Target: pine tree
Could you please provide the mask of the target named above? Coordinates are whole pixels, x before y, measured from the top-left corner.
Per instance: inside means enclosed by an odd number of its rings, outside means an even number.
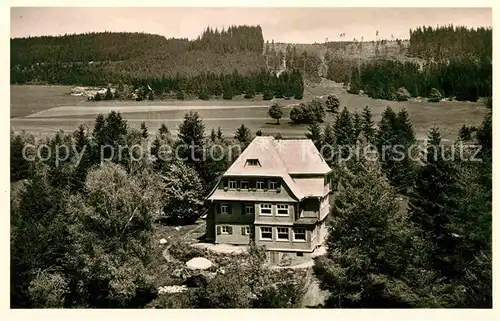
[[[373,123],[371,111],[368,106],[365,106],[362,113],[362,132],[364,136],[367,140],[368,142],[373,143],[374,142],[375,134],[374,121]]]
[[[385,173],[391,182],[397,189],[401,193],[406,194],[413,184],[415,179],[415,163],[412,159],[419,155],[409,155],[410,147],[415,143],[415,139],[410,119],[407,113],[404,109],[397,114],[388,106],[382,115],[377,133],[376,144],[378,148],[382,162],[382,167]]]
[[[411,244],[411,230],[408,229],[405,216],[401,214],[396,194],[382,174],[377,162],[364,159],[348,168],[339,170],[340,180],[339,191],[336,197],[326,245],[327,249],[326,256],[316,258],[313,270],[320,283],[320,288],[328,290],[330,294],[325,306],[340,308],[383,308],[408,307],[417,305],[418,298],[415,294],[407,277],[409,262],[408,256],[413,257],[407,244]]]
[[[252,139],[250,130],[243,124],[241,124],[241,125],[236,131],[234,138],[239,142],[245,145],[246,146],[251,140]]]
[[[178,136],[182,143],[188,146],[192,145],[198,148],[203,146],[205,125],[197,112],[190,111],[184,115],[184,120],[179,127]]]
[[[210,140],[213,142],[215,142],[217,138],[217,136],[214,128],[212,128],[210,135]]]
[[[322,132],[318,122],[313,122],[313,123],[309,125],[308,130],[305,135],[308,139],[312,140],[315,146],[320,150],[323,144],[323,141]]]
[[[360,114],[356,111],[353,116],[353,127],[354,135],[355,139],[358,139],[362,131],[362,120]]]
[[[336,95],[328,95],[326,102],[326,107],[329,112],[333,113],[337,113],[339,108],[340,102]]]
[[[158,130],[158,134],[163,138],[165,138],[170,132],[168,128],[165,124],[166,123],[162,123],[159,129]]]
[[[146,126],[145,122],[142,122],[140,125],[141,133],[141,137],[145,139],[147,139],[149,135],[148,132],[147,126]]]
[[[322,154],[324,158],[330,165],[333,164],[336,152],[336,140],[334,128],[332,124],[331,123],[327,123],[323,131],[323,139]]]
[[[336,140],[336,144],[339,146],[343,146],[354,145],[356,141],[355,136],[355,131],[351,115],[346,106],[340,113],[341,114],[337,114],[334,125],[334,129]]]
[[[220,141],[221,140],[223,139],[223,135],[220,125],[217,130],[217,137]]]
[[[427,153],[424,166],[418,171],[414,191],[411,195],[409,206],[409,217],[418,227],[423,238],[430,243],[429,256],[433,268],[440,272],[441,276],[449,276],[454,274],[453,267],[450,263],[450,254],[452,257],[457,241],[449,230],[449,226],[458,208],[457,199],[460,193],[460,187],[458,183],[457,171],[453,162],[445,159],[445,154],[449,153],[441,143],[441,137],[438,128],[432,128],[428,137]]]

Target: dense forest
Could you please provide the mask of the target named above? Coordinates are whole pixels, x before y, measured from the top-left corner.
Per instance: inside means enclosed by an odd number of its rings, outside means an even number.
[[[426,59],[422,61],[402,61],[381,57],[371,61],[363,61],[331,55],[327,56],[328,70],[327,78],[340,82],[350,83],[350,92],[355,93],[362,89],[370,97],[382,99],[397,100],[397,89],[404,87],[412,97],[430,97],[433,88],[439,91],[442,96],[462,100],[476,101],[480,97],[486,97],[491,95],[492,78],[492,30],[483,28],[475,29],[448,26],[436,28],[420,28],[410,32],[410,44],[407,55]]]
[[[167,263],[152,234],[160,223],[154,214],[159,207],[176,224],[190,224],[204,212],[204,195],[238,155],[229,151],[236,145],[245,148],[254,136],[244,124],[232,135],[215,129],[206,137],[204,121],[195,112],[187,113],[175,137],[164,124],[155,133],[142,124],[140,130],[131,128],[119,113],[112,112],[106,116],[99,115],[91,129],[80,126],[71,134],[61,132],[38,142],[25,133],[11,136],[11,307],[16,308],[82,308],[86,307],[125,308],[153,307],[160,308],[285,308],[298,307],[304,292],[304,270],[269,269],[263,265],[263,249],[250,242],[249,254],[236,258],[215,256],[178,241],[169,250],[176,261]],[[346,107],[322,130],[315,121],[305,135],[314,142],[334,172],[335,202],[331,210],[326,254],[315,258],[313,271],[322,289],[328,290],[329,296],[323,307],[350,308],[491,308],[492,304],[492,161],[492,99],[486,102],[489,111],[483,122],[465,142],[459,137],[453,145],[443,143],[438,128],[431,128],[427,145],[418,156],[400,158],[399,152],[410,153],[417,139],[407,110],[394,111],[388,106],[376,127],[368,106],[360,112],[350,113]],[[167,284],[183,285],[182,268],[187,260],[197,256],[208,256],[225,269],[212,269],[212,276],[182,293],[159,295],[158,288]],[[367,145],[376,146],[379,157],[362,153],[354,157],[345,158],[346,147],[366,150]],[[175,148],[181,145],[197,147],[193,149],[181,148],[180,158],[162,156],[164,146]],[[46,150],[66,146],[70,154],[62,161]],[[46,146],[39,155],[30,147],[27,152],[31,160],[23,157],[24,146]],[[101,146],[122,147],[122,153],[103,153]],[[201,153],[216,145],[220,153],[204,158]],[[482,150],[461,150],[462,143],[475,143]],[[270,116],[279,119],[279,106],[270,107]]]
[[[244,86],[236,85],[233,89],[235,95],[252,91],[252,86],[260,88],[261,84],[255,84],[257,76],[265,66],[262,54],[264,42],[260,26],[232,26],[225,30],[214,30],[208,27],[196,40],[180,39],[167,39],[163,36],[140,33],[93,33],[55,37],[42,37],[11,39],[11,83],[17,84],[34,83],[43,83],[73,85],[94,85],[105,86],[109,84],[141,84],[172,82],[186,84],[186,90],[198,93],[206,89],[201,87],[228,86],[220,79],[231,74],[234,81],[250,83]],[[206,83],[201,86],[194,85],[201,79],[210,80],[216,76],[220,83]],[[274,87],[263,90],[257,89],[258,92],[281,92]],[[217,91],[210,91],[212,95],[217,95]],[[159,92],[169,91],[167,87]]]
[[[462,26],[456,27],[451,25],[434,28],[430,27],[420,27],[410,31],[410,44],[408,50],[409,55],[423,58],[427,60],[441,61],[459,56],[472,57],[477,57],[491,60],[492,54],[492,28],[467,28]]]
[[[232,95],[246,94],[248,99],[258,92],[265,94],[268,100],[274,97],[301,97],[303,85],[298,84],[298,78],[316,81],[323,77],[349,85],[349,92],[357,94],[360,90],[374,98],[394,100],[401,98],[398,89],[408,93],[407,97],[430,97],[432,92],[438,92],[440,97],[474,101],[480,97],[491,96],[492,70],[492,28],[472,28],[447,26],[435,28],[424,27],[411,30],[408,48],[398,39],[394,45],[389,46],[385,38],[369,44],[358,40],[352,42],[326,43],[323,50],[321,45],[277,44],[273,41],[264,43],[261,26],[236,26],[221,30],[207,28],[196,40],[180,39],[167,39],[161,36],[137,33],[94,33],[56,37],[43,37],[11,39],[11,84],[38,83],[96,85],[105,86],[109,84],[131,84],[154,87],[154,96],[161,97],[173,90],[170,96],[182,98],[186,95],[205,97],[217,97],[228,91],[227,100]],[[352,55],[362,55],[365,46],[372,48],[374,57],[363,59]],[[262,70],[286,78],[276,81],[264,75]],[[352,52],[350,57],[347,51],[348,46]],[[395,56],[387,55],[390,50]]]

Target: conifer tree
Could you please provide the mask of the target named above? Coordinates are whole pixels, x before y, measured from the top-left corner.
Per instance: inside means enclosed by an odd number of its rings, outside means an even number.
[[[336,145],[343,146],[354,145],[356,140],[355,137],[355,131],[353,123],[352,117],[346,106],[339,114],[337,114],[334,125],[334,129],[336,140]]]
[[[339,108],[340,102],[336,95],[328,95],[326,102],[326,107],[329,112],[333,113],[337,113]]]
[[[141,137],[145,139],[147,139],[149,135],[147,127],[145,123],[146,122],[142,122],[140,126],[141,132]]]
[[[234,137],[237,141],[241,143],[245,146],[249,143],[250,143],[251,139],[252,139],[250,130],[243,124],[241,124],[241,126],[237,129]]]
[[[210,135],[210,140],[213,142],[215,142],[217,138],[217,136],[214,128],[212,128]]]
[[[307,138],[312,140],[316,147],[320,150],[322,145],[323,145],[323,140],[321,128],[320,129],[319,123],[315,122],[313,122],[313,123],[309,125],[308,130],[305,135]]]
[[[408,307],[416,305],[418,300],[408,279],[404,277],[408,270],[410,250],[411,231],[407,227],[406,218],[400,211],[396,193],[385,178],[376,162],[363,159],[347,168],[338,171],[341,177],[339,189],[332,212],[332,220],[329,227],[329,234],[326,242],[327,252],[326,256],[315,259],[314,272],[319,280],[320,287],[329,291],[330,295],[325,306],[339,308]]]
[[[373,143],[374,142],[375,134],[374,121],[373,123],[371,111],[368,106],[365,106],[362,113],[362,132],[364,136],[367,140],[368,142]]]
[[[358,139],[362,131],[362,120],[360,114],[356,111],[353,116],[353,124],[354,138],[357,139]]]
[[[158,130],[158,134],[162,137],[166,137],[170,132],[168,128],[165,124],[166,123],[162,123],[159,129]]]

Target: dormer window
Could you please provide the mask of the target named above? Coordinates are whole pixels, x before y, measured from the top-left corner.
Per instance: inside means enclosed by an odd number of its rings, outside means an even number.
[[[259,160],[257,159],[247,159],[246,164],[246,166],[261,166]]]

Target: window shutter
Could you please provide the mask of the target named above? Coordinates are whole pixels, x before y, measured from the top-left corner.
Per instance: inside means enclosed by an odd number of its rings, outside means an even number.
[[[246,232],[246,228],[245,227],[241,227],[241,235],[246,235],[245,232]]]
[[[221,226],[217,226],[216,229],[217,236],[218,235],[222,234],[221,233]]]
[[[228,234],[232,234],[232,226],[229,226],[228,229]]]
[[[232,208],[231,204],[228,204],[228,214],[232,214]]]

